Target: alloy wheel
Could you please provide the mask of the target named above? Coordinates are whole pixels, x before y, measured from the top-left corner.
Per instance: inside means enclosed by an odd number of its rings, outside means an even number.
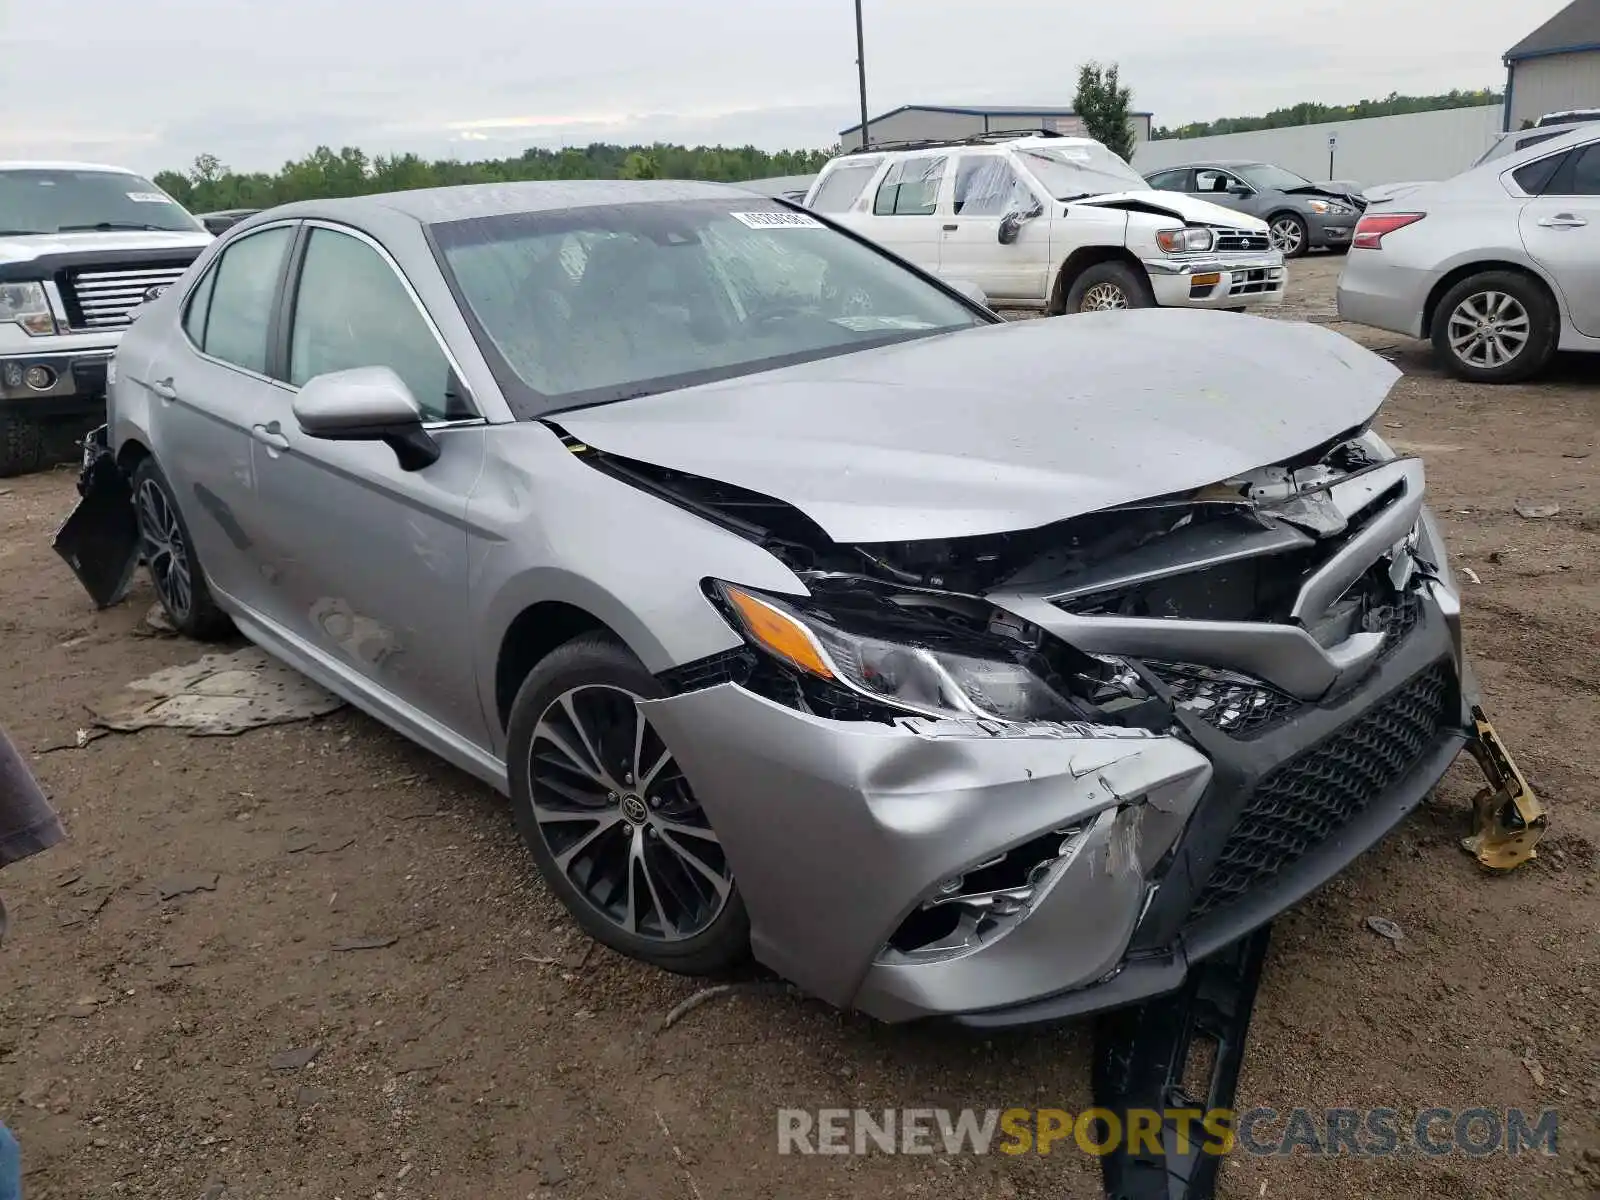
[[[1467,296],[1452,312],[1448,323],[1447,334],[1452,352],[1464,363],[1477,368],[1492,369],[1507,366],[1523,352],[1531,337],[1531,319],[1526,309],[1516,298],[1505,292],[1486,291]]]
[[[593,684],[573,688],[554,699],[540,716],[531,739],[528,762],[532,813],[555,866],[593,909],[624,932],[653,941],[676,942],[697,935],[712,925],[728,903],[734,881],[719,841],[674,758],[639,708],[640,696],[613,685]]]
[[[1273,248],[1287,256],[1297,253],[1301,246],[1305,235],[1298,221],[1291,217],[1285,216],[1274,221],[1270,229],[1270,237]]]
[[[1128,309],[1130,305],[1125,291],[1117,284],[1109,282],[1100,282],[1089,288],[1084,295],[1081,305],[1081,311],[1095,311]]]
[[[189,617],[193,603],[193,591],[188,549],[175,509],[163,489],[153,479],[145,478],[140,485],[137,507],[142,553],[162,604],[176,621],[182,622]]]

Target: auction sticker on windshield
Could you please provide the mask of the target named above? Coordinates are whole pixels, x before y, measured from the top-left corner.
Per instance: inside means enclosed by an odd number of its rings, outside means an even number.
[[[766,211],[756,212],[733,212],[729,214],[747,226],[756,229],[791,227],[824,228],[821,222],[805,214],[792,212]]]
[[[166,204],[172,202],[169,197],[161,193],[143,192],[129,192],[125,194],[130,201],[138,203],[153,203]]]

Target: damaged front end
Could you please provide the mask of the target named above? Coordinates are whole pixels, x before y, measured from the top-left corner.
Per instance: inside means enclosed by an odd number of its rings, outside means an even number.
[[[56,533],[52,548],[68,564],[98,608],[104,609],[119,603],[127,594],[140,560],[141,538],[131,485],[108,444],[107,426],[100,426],[85,437],[82,467],[78,483],[79,503]]]
[[[697,476],[613,456],[569,438],[569,447],[592,466],[693,510],[766,547],[806,584],[807,596],[756,593],[726,581],[707,581],[708,594],[746,638],[744,648],[664,674],[670,692],[653,718],[675,746],[732,858],[756,866],[741,873],[758,950],[770,964],[823,997],[893,1021],[938,1013],[981,1027],[1072,1017],[1174,990],[1199,961],[1259,929],[1373,845],[1427,794],[1465,745],[1500,771],[1492,834],[1476,843],[1486,864],[1510,866],[1543,832],[1543,816],[1478,713],[1463,666],[1458,596],[1423,496],[1423,468],[1368,434],[1336,438],[1295,458],[1193,491],[1115,507],[1028,531],[901,543],[838,543],[792,505]],[[740,802],[765,774],[774,794],[809,796],[801,811]],[[794,899],[821,889],[830,901],[796,927]],[[714,751],[696,750],[694,728],[724,730]]]

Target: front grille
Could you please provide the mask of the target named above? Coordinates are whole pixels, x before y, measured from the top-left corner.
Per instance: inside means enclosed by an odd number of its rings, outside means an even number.
[[[1269,235],[1266,231],[1258,232],[1229,229],[1217,229],[1215,249],[1219,251],[1264,251],[1270,249]]]
[[[1194,921],[1232,902],[1278,875],[1350,822],[1375,797],[1394,785],[1413,767],[1446,724],[1451,687],[1450,666],[1442,662],[1425,671],[1320,744],[1274,769],[1256,787],[1226,843],[1189,917]]]
[[[187,269],[188,263],[167,264],[163,263],[124,268],[72,270],[64,271],[60,286],[70,326],[77,329],[100,329],[125,327],[131,323],[130,312],[145,301],[146,293],[154,286],[170,286],[178,281]]]
[[[1232,673],[1191,664],[1147,662],[1146,666],[1171,689],[1174,705],[1235,738],[1247,740],[1278,726],[1301,710],[1301,702],[1262,682]]]
[[[1231,296],[1264,294],[1279,291],[1283,284],[1282,277],[1273,278],[1267,269],[1259,268],[1240,272],[1234,272],[1229,292]]]

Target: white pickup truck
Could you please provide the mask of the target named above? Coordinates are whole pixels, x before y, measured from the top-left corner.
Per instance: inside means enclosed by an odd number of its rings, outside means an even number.
[[[146,179],[121,168],[78,163],[0,162],[0,477],[24,473],[44,465],[47,429],[57,424],[90,420],[103,415],[107,365],[136,308],[177,281],[213,236],[177,202]]]
[[[1041,134],[857,151],[831,160],[815,180],[805,200],[806,207],[878,243],[929,272],[978,287],[997,306],[1041,309],[1054,314],[1096,309],[1165,306],[1243,310],[1281,301],[1287,272],[1263,221],[1189,196],[1153,190],[1129,165],[1096,140]]]

